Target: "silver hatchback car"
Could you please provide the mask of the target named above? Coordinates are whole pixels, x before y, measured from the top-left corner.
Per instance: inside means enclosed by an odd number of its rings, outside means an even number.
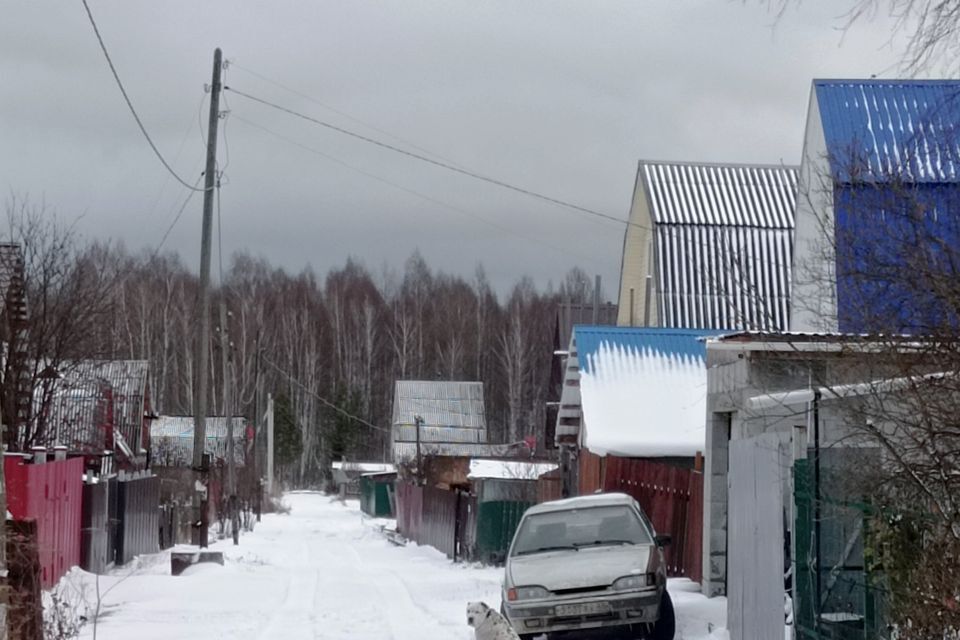
[[[611,632],[617,638],[649,638],[655,640],[673,640],[675,629],[673,606],[667,589],[662,547],[669,542],[669,537],[656,535],[650,522],[634,499],[624,494],[598,494],[544,503],[530,508],[521,519],[507,557],[503,590],[503,613],[522,638],[534,638],[546,634],[553,638],[571,634],[581,638],[588,632]]]

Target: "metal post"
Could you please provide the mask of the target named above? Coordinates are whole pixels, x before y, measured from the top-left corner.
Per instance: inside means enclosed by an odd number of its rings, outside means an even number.
[[[650,313],[652,281],[652,277],[648,274],[645,279],[644,310],[644,327],[650,327]]]
[[[194,433],[193,466],[203,487],[207,486],[208,469],[204,462],[206,435],[207,394],[209,370],[210,308],[210,294],[209,290],[213,209],[216,167],[217,130],[219,118],[219,102],[221,82],[222,51],[217,47],[214,54],[207,138],[207,151],[203,205],[199,304],[200,324],[197,359],[194,407]],[[207,490],[203,488],[196,496],[200,512],[198,542],[201,547],[206,547],[209,522]]]
[[[821,521],[821,471],[820,456],[821,452],[820,445],[820,405],[821,395],[819,391],[815,391],[813,402],[814,444],[815,453],[814,466],[814,524],[816,579],[816,595],[813,609],[815,616],[815,629],[820,629],[820,617],[822,592]]]
[[[416,448],[417,472],[417,476],[418,484],[423,485],[423,475],[421,451],[421,426],[423,419],[420,415],[415,416]]]
[[[595,326],[599,324],[600,289],[601,285],[601,276],[596,274],[593,295],[592,324]]]
[[[273,493],[274,465],[274,402],[272,394],[268,394],[267,405],[267,456],[266,465],[267,469],[266,482],[266,486],[268,497],[272,497]]]

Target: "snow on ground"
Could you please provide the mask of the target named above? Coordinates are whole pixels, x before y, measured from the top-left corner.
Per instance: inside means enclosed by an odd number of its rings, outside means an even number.
[[[225,567],[213,564],[192,566],[181,577],[170,576],[169,552],[139,558],[133,563],[99,579],[101,610],[97,631],[97,640],[194,638],[291,639],[305,638],[367,640],[473,640],[473,631],[465,623],[466,602],[480,600],[499,608],[502,569],[453,564],[437,550],[412,544],[399,548],[386,540],[378,528],[383,522],[363,517],[354,501],[343,504],[317,493],[290,493],[285,498],[291,509],[290,514],[267,514],[253,533],[244,535],[236,548],[226,540],[210,547],[225,552]],[[698,593],[696,584],[683,580],[671,580],[670,587],[678,617],[678,640],[703,640],[724,636],[709,633],[707,625],[722,626],[725,619],[725,600],[708,600]],[[96,601],[96,577],[76,569],[61,582],[60,591],[81,594],[92,609]],[[83,628],[82,638],[94,637],[90,622]]]

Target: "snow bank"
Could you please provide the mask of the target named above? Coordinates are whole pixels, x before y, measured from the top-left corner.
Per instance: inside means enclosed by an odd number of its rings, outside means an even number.
[[[589,366],[581,368],[581,392],[584,421],[583,443],[591,452],[602,455],[658,457],[671,456],[692,456],[704,448],[705,436],[707,371],[704,358],[687,355],[668,354],[645,348],[641,350],[603,342],[597,352],[588,355]]]

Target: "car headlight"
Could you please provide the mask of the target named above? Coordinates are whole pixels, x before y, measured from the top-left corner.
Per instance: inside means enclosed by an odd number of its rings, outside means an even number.
[[[521,587],[510,588],[507,592],[507,598],[510,602],[516,601],[538,599],[546,598],[550,595],[548,590],[539,586],[523,586]]]
[[[612,585],[615,590],[625,590],[645,588],[656,584],[656,575],[647,573],[649,574],[639,574],[622,577],[616,580]]]

